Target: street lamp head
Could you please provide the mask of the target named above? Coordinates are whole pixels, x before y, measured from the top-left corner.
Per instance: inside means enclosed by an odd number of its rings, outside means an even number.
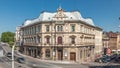
[[[117,27],[120,28],[120,25]]]

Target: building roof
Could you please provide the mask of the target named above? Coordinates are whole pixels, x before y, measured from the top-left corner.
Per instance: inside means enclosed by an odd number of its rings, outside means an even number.
[[[117,36],[118,34],[114,32],[109,32],[109,37],[113,38],[117,38]]]
[[[31,20],[27,20],[25,21],[23,26],[29,25],[37,22],[44,21],[56,21],[55,17],[58,18],[58,17],[62,17],[64,19],[61,19],[65,21],[66,20],[72,21],[70,20],[77,20],[78,21],[79,20],[84,22],[90,25],[94,26],[93,20],[90,18],[84,18],[82,17],[80,12],[78,11],[69,12],[65,12],[62,8],[58,8],[57,11],[58,12],[52,12],[54,13],[50,12],[45,12],[41,13],[39,17],[35,19]]]
[[[105,30],[102,35],[103,40],[109,40],[109,36],[107,31],[106,33]]]

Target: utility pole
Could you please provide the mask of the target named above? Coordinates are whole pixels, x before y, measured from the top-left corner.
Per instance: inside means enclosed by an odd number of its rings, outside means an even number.
[[[14,68],[14,55],[15,43],[12,47],[12,68]]]

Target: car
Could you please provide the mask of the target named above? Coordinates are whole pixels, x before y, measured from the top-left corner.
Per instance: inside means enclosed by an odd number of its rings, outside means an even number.
[[[120,55],[117,55],[112,61],[115,63],[120,63]]]
[[[103,61],[101,62],[106,63],[111,61],[111,58],[108,56],[106,55],[102,57],[102,58]]]
[[[95,62],[99,62],[106,63],[111,61],[111,58],[109,56],[105,55],[103,56],[96,59],[95,58]]]
[[[11,52],[7,52],[6,55],[9,59],[10,58],[12,57],[12,53]]]
[[[117,54],[113,54],[110,56],[111,60],[114,60],[117,56]]]
[[[100,62],[101,60],[101,58],[96,58],[94,62]]]
[[[19,57],[15,60],[19,63],[25,63],[25,58],[23,57]]]

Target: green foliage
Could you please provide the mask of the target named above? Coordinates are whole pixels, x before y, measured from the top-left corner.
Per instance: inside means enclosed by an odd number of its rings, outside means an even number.
[[[10,44],[8,45],[14,45],[14,42],[12,41],[7,42]]]
[[[1,36],[1,41],[9,44],[12,45],[14,44],[14,39],[15,33],[11,32],[3,32]]]

